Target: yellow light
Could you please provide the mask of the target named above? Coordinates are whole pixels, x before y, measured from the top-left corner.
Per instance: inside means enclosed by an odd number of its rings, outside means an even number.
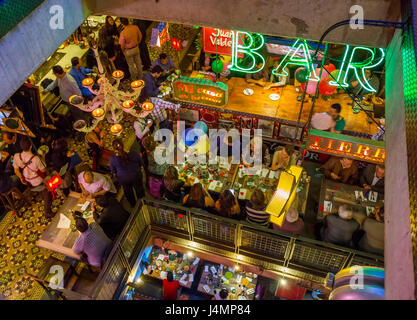
[[[193,255],[194,254],[190,251],[187,253],[188,257],[192,257]]]
[[[104,109],[99,107],[92,111],[92,114],[94,118],[99,118],[103,116],[104,114]]]
[[[146,102],[142,104],[142,109],[146,111],[150,111],[153,110],[154,106],[151,102]]]
[[[280,281],[281,285],[285,285],[287,282],[285,279],[281,279]]]
[[[134,81],[131,83],[131,87],[134,89],[136,89],[144,86],[144,84],[145,84],[143,80],[138,80]]]
[[[123,102],[123,107],[127,109],[129,109],[133,107],[134,106],[134,102],[131,100],[127,100]]]
[[[197,247],[197,243],[194,242],[190,242],[190,245],[193,247]]]
[[[120,70],[115,70],[112,74],[113,77],[117,79],[120,79],[124,77],[124,72]]]
[[[92,85],[94,82],[95,81],[91,78],[86,78],[82,80],[82,84],[84,87],[88,87]]]
[[[119,124],[114,124],[110,129],[111,133],[116,134],[120,133],[122,130],[122,126]]]
[[[234,268],[235,271],[238,271],[240,269],[239,265],[235,265]]]

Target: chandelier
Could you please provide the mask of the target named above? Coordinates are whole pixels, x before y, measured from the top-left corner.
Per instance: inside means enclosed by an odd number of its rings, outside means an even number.
[[[116,70],[112,73],[112,77],[115,81],[112,85],[109,78],[107,78],[100,60],[97,47],[93,38],[89,37],[89,41],[90,47],[93,51],[96,59],[99,79],[97,80],[98,90],[92,89],[95,83],[93,78],[86,78],[82,81],[82,85],[90,90],[90,92],[95,95],[94,99],[85,104],[83,96],[74,95],[69,98],[69,102],[76,107],[85,112],[91,112],[93,120],[90,126],[86,121],[81,119],[74,122],[73,128],[80,132],[91,132],[97,126],[99,122],[105,118],[111,125],[110,132],[115,135],[119,135],[123,129],[120,123],[126,113],[138,118],[145,118],[153,109],[153,104],[149,102],[142,103],[140,111],[135,110],[135,102],[139,97],[142,90],[145,84],[144,80],[136,80],[130,83],[130,93],[119,88],[120,82],[124,76],[124,72],[120,70]]]

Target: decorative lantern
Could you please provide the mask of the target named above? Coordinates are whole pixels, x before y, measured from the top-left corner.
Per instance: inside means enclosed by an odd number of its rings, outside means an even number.
[[[120,134],[120,133],[122,130],[122,126],[119,124],[115,124],[111,126],[110,130],[112,134],[116,135]]]
[[[213,72],[217,73],[221,73],[223,69],[223,63],[218,57],[217,59],[213,61],[212,66],[212,68]]]

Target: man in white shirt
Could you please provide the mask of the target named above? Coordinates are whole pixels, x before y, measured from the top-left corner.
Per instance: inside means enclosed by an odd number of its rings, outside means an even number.
[[[14,155],[14,160],[13,165],[15,173],[22,183],[22,184],[27,185],[33,187],[37,187],[43,183],[43,177],[41,176],[46,176],[46,167],[39,157],[34,155],[31,150],[32,150],[32,143],[28,137],[23,137],[20,141],[20,146],[23,151]],[[45,203],[45,213],[47,218],[52,218],[53,215],[51,207],[52,203],[52,195],[46,187],[41,191],[41,194]]]
[[[137,118],[137,119],[134,123],[134,127],[135,133],[138,139],[141,141],[149,134],[151,126],[152,126],[153,122],[150,118]]]

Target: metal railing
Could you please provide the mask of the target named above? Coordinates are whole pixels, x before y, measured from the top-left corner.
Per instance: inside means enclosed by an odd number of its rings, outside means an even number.
[[[150,198],[143,198],[137,205],[120,237],[118,238],[96,283],[91,298],[96,299],[108,299],[117,298],[133,268],[141,251],[146,247],[151,235],[202,251],[223,256],[239,263],[246,263],[256,266],[263,271],[267,270],[283,274],[298,280],[303,284],[312,288],[317,287],[324,282],[327,272],[335,273],[347,267],[355,265],[384,267],[383,257],[299,236],[295,236],[245,222],[234,220],[208,213],[204,211],[192,208],[187,208],[172,202]]]

